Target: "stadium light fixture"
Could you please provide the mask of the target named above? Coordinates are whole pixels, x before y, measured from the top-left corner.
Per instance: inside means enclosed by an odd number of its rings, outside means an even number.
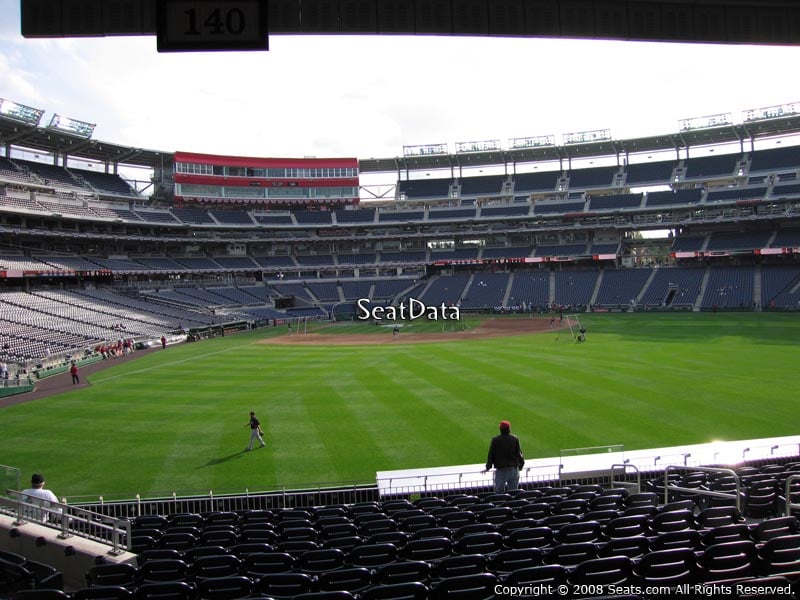
[[[0,114],[7,117],[20,121],[37,127],[45,110],[31,107],[24,105],[5,99],[0,98]]]
[[[54,114],[47,128],[79,136],[87,139],[91,138],[96,125],[91,123],[69,118]]]

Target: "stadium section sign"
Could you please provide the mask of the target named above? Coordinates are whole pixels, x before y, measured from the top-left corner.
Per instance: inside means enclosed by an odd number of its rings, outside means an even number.
[[[267,19],[266,3],[256,0],[157,0],[157,52],[268,50]]]

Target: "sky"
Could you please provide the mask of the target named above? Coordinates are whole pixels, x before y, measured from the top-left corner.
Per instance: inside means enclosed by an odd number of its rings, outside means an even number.
[[[553,135],[559,144],[564,133],[608,129],[615,140],[679,131],[679,120],[729,112],[737,123],[743,110],[800,101],[800,91],[791,66],[800,64],[800,48],[544,39],[378,36],[271,36],[269,52],[157,54],[155,36],[91,38],[25,39],[20,35],[19,0],[0,0],[0,97],[45,110],[44,125],[54,113],[96,124],[94,139],[167,152],[176,150],[259,157],[390,157],[402,155],[404,146],[448,143],[451,152],[458,142],[499,140],[506,149],[511,138]]]

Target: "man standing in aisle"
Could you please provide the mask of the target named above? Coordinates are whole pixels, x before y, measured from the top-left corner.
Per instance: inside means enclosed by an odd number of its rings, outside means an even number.
[[[499,425],[500,434],[492,438],[487,458],[485,471],[489,471],[493,466],[495,470],[494,481],[496,494],[518,489],[519,477],[519,471],[524,467],[524,459],[518,438],[510,432],[510,421],[502,420]]]

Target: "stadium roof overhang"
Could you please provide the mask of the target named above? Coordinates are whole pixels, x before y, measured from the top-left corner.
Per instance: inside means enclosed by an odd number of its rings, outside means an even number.
[[[68,156],[72,158],[112,164],[121,164],[145,168],[155,168],[172,160],[172,152],[141,149],[97,140],[45,127],[30,125],[0,114],[0,144],[26,148],[52,154],[56,156]]]
[[[718,43],[774,44],[800,45],[800,6],[793,0],[590,0],[387,0],[269,0],[267,4],[267,34],[313,34],[442,35],[543,37]],[[21,30],[25,37],[63,37],[117,35],[154,35],[157,29],[157,0],[21,0]]]
[[[784,117],[684,131],[676,133],[621,140],[605,140],[579,144],[555,145],[530,148],[483,152],[405,156],[401,157],[360,159],[359,170],[363,173],[395,172],[444,169],[463,167],[478,167],[565,160],[609,156],[625,156],[639,153],[660,152],[731,143],[743,143],[760,138],[766,138],[800,134],[800,114]]]

